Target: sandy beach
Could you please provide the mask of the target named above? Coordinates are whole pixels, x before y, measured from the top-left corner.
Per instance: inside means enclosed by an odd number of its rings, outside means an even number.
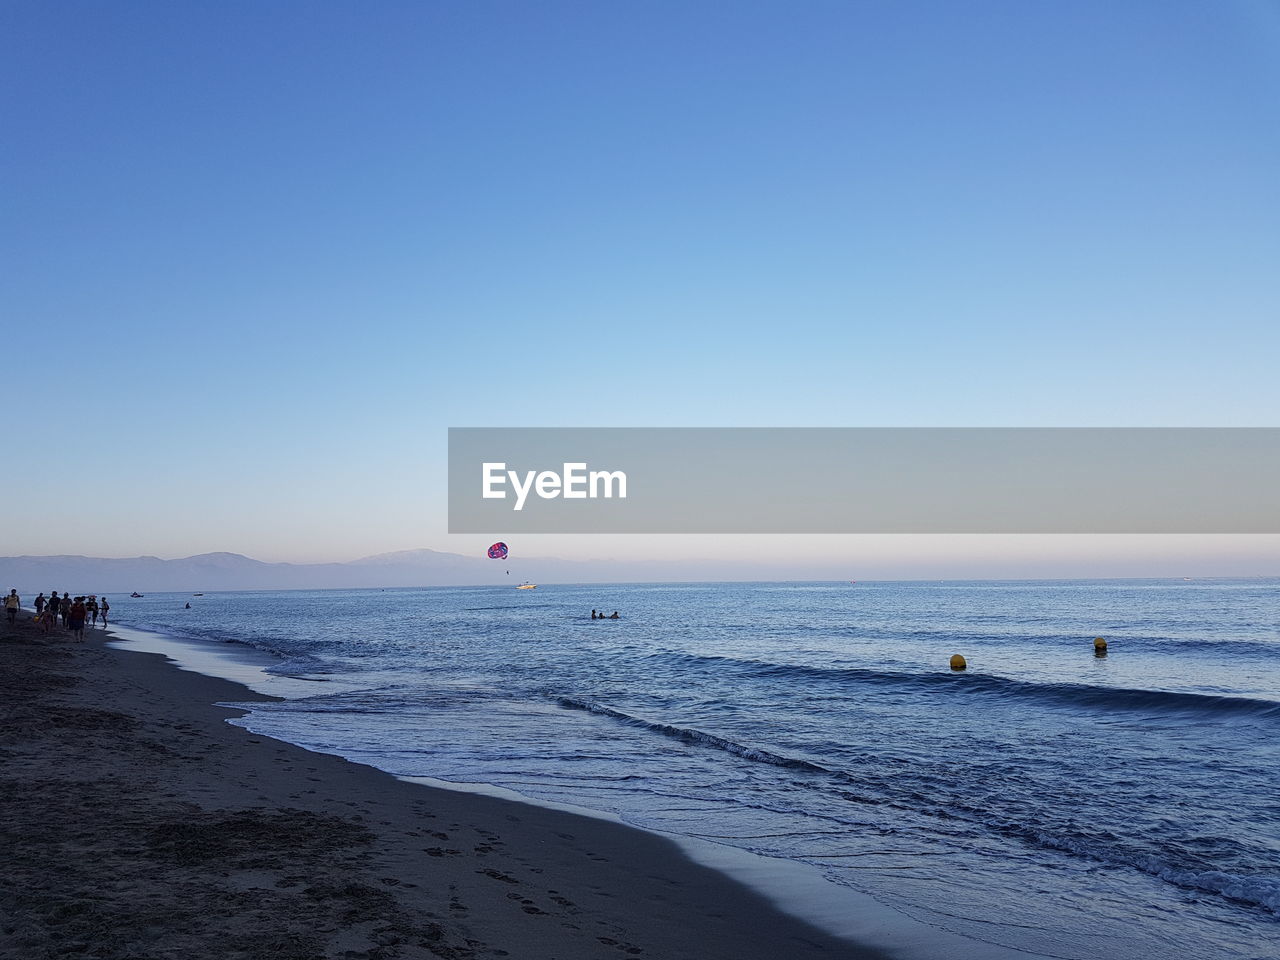
[[[6,852],[0,884],[0,955],[7,958],[82,957],[103,960],[206,957],[311,960],[315,958],[609,958],[869,958],[877,955],[785,915],[752,890],[691,861],[667,839],[612,823],[510,801],[406,783],[371,768],[250,733],[224,721],[236,713],[215,703],[260,698],[238,684],[180,670],[158,655],[112,649],[98,630],[84,643],[39,634],[24,611],[17,628],[0,634],[0,845]]]

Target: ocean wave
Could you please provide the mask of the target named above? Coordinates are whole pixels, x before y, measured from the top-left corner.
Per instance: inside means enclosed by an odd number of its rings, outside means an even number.
[[[1280,702],[1246,697],[1068,683],[1045,683],[977,673],[887,671],[856,667],[782,663],[720,656],[679,653],[650,655],[690,666],[725,667],[772,679],[854,683],[891,688],[914,688],[960,696],[983,696],[1000,699],[1030,699],[1070,707],[1209,717],[1218,716],[1252,717],[1265,720],[1280,719]]]
[[[908,626],[900,624],[860,623],[856,624],[802,623],[788,625],[786,632],[802,636],[813,634],[855,641],[888,641],[896,643],[944,643],[985,648],[1008,646],[1023,647],[1030,643],[1041,649],[1080,649],[1082,642],[1086,645],[1094,633],[1044,631],[1043,626],[1060,626],[1063,618],[1056,616],[1010,618],[994,614],[986,619],[961,622],[953,619],[942,626]],[[1131,620],[1095,628],[1111,640],[1130,649],[1184,655],[1191,653],[1213,653],[1235,657],[1280,658],[1280,641],[1266,635],[1271,628],[1268,623],[1242,624],[1242,628],[1256,630],[1260,638],[1223,637],[1178,635],[1169,631],[1202,631],[1209,635],[1221,626],[1212,622],[1197,623]],[[999,623],[1007,628],[997,632],[982,628],[988,622]],[[742,624],[741,629],[752,630],[752,624]]]
[[[276,658],[281,662],[263,668],[269,673],[280,674],[301,672],[316,673],[333,673],[333,664],[321,656],[291,648],[269,640],[221,635],[211,635],[200,639],[213,642],[244,646]]]
[[[1065,705],[1164,714],[1252,716],[1261,719],[1280,719],[1280,702],[1233,696],[1063,683],[1041,683],[984,675],[965,676],[962,681],[967,690],[1005,697],[1022,697],[1035,698]],[[949,682],[956,678],[945,675],[930,676],[930,682]]]
[[[751,747],[717,735],[685,727],[643,719],[594,702],[566,696],[556,696],[552,699],[563,707],[604,716],[681,741],[715,748],[742,758],[779,767],[829,774],[835,772],[826,768],[802,759],[787,757],[756,747]]]
[[[171,625],[138,620],[121,620],[116,621],[125,626],[186,642],[199,643],[223,644],[245,647],[268,655],[280,661],[264,667],[265,671],[272,674],[309,673],[333,673],[333,664],[322,656],[297,649],[295,641],[285,638],[267,638],[237,635],[227,631],[194,627],[187,627],[176,631]]]
[[[1280,876],[1242,875],[1219,870],[1200,870],[1174,865],[1155,855],[1124,850],[1111,845],[1102,845],[1082,839],[1066,838],[1031,829],[1028,836],[1042,846],[1095,860],[1113,866],[1129,867],[1177,886],[1218,895],[1280,915]]]
[[[1241,875],[1219,870],[1202,870],[1174,865],[1152,854],[1129,850],[1115,843],[1098,842],[1081,837],[1065,837],[1019,822],[993,820],[989,811],[952,805],[936,806],[934,797],[920,793],[909,799],[867,796],[862,792],[854,795],[841,788],[840,795],[857,804],[894,808],[919,813],[927,809],[935,816],[957,817],[1033,845],[1091,859],[1111,867],[1132,868],[1179,887],[1198,890],[1280,914],[1280,877]],[[551,698],[563,707],[602,716],[687,743],[717,749],[743,759],[830,777],[842,786],[865,785],[863,777],[794,757],[789,757],[692,728],[642,718],[589,700],[558,695]]]

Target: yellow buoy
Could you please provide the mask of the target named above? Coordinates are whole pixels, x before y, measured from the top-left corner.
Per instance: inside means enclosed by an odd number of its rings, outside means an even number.
[[[950,666],[953,671],[963,671],[968,667],[965,658],[959,654],[955,654],[950,657]]]
[[[1107,641],[1101,637],[1096,637],[1093,641],[1095,656],[1105,656],[1107,653]]]

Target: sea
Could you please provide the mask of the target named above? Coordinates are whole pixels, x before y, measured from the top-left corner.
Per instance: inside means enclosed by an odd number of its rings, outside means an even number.
[[[461,588],[164,594],[112,598],[113,619],[150,635],[250,660],[269,677],[291,678],[286,700],[251,703],[237,723],[257,732],[429,782],[490,787],[532,802],[590,811],[699,846],[805,871],[824,891],[873,903],[938,938],[916,937],[901,955],[1193,960],[1280,957],[1280,579],[1097,581],[547,584],[522,592],[504,584]],[[966,657],[966,671],[949,669],[952,654]],[[593,621],[592,608],[620,617]]]

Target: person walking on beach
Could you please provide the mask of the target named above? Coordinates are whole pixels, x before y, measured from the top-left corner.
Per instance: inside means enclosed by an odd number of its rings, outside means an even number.
[[[21,604],[15,588],[11,590],[10,594],[5,598],[5,606],[8,622],[11,627],[15,624],[17,614]]]
[[[37,619],[38,620],[43,612],[47,600],[42,592],[40,592],[34,602]]]
[[[100,608],[104,629],[106,626],[108,613],[110,606],[104,594],[101,601]]]
[[[96,627],[99,613],[98,603],[95,595],[90,595],[86,603],[86,609],[93,626]]]
[[[50,626],[56,626],[60,605],[59,593],[55,590],[51,594],[46,607],[46,612],[50,618]]]
[[[60,612],[64,629],[68,627],[70,608],[73,602],[69,591],[64,591],[62,602],[60,606]]]
[[[86,610],[83,597],[76,597],[68,612],[67,619],[67,625],[76,640],[82,641]]]

